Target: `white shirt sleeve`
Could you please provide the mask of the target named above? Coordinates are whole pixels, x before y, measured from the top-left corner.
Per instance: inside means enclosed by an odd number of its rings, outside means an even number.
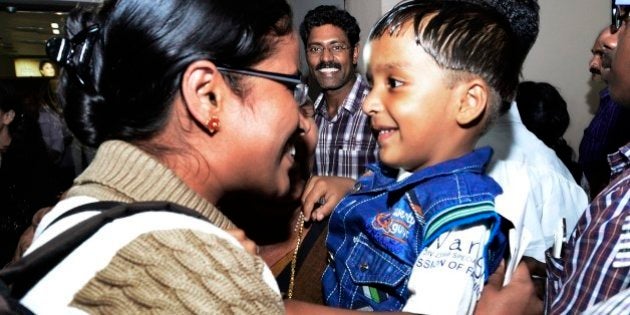
[[[449,231],[441,235],[420,253],[413,267],[408,286],[411,294],[403,309],[406,312],[425,314],[472,314],[484,284],[484,273],[485,265],[483,255],[484,246],[487,242],[490,234],[489,228],[484,225],[477,225],[465,229]]]

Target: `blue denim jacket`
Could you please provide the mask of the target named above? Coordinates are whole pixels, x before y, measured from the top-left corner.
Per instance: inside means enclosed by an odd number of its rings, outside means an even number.
[[[350,309],[383,310],[401,310],[409,296],[407,285],[414,264],[421,251],[442,233],[466,225],[486,223],[491,229],[490,241],[484,246],[485,280],[498,267],[507,244],[507,237],[504,231],[511,224],[494,211],[494,197],[503,192],[496,182],[484,174],[485,167],[492,155],[492,149],[486,147],[474,151],[462,157],[420,170],[402,181],[396,182],[398,171],[375,163],[368,167],[372,172],[359,179],[354,192],[345,197],[334,210],[329,220],[329,232],[326,243],[329,253],[329,263],[322,278],[325,304]]]

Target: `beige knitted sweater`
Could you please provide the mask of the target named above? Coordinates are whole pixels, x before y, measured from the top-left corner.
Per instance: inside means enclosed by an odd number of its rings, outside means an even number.
[[[282,299],[262,279],[263,261],[215,235],[184,229],[156,231],[142,235],[118,251],[107,267],[98,272],[75,296],[71,305],[90,313],[125,314],[133,313],[196,314],[269,314],[284,313]],[[130,202],[139,201],[169,201],[197,210],[217,226],[224,229],[233,227],[232,223],[211,204],[190,189],[170,170],[149,155],[130,144],[120,141],[108,141],[101,145],[93,162],[75,181],[67,196],[90,196],[102,200]]]

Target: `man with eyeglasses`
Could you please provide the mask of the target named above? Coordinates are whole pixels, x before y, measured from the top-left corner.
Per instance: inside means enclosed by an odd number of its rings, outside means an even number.
[[[354,181],[365,171],[365,166],[377,160],[377,146],[368,117],[361,110],[362,103],[369,90],[365,81],[356,71],[359,54],[359,37],[360,29],[355,18],[345,11],[329,5],[322,5],[308,12],[300,28],[300,34],[305,47],[307,62],[310,72],[321,88],[321,92],[315,102],[315,118],[320,131],[315,156],[314,175],[323,176],[336,176],[350,178]]]

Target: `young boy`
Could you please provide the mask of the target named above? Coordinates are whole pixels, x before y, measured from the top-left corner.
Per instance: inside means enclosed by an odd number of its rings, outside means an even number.
[[[494,199],[502,189],[483,172],[492,154],[490,147],[474,150],[475,144],[504,103],[513,100],[523,59],[518,50],[519,42],[506,16],[489,6],[465,1],[438,1],[404,1],[378,21],[370,34],[368,79],[373,88],[362,106],[378,136],[380,164],[370,166],[370,172],[358,181],[355,191],[342,200],[330,217],[328,238],[329,264],[323,276],[324,300],[329,305],[348,309],[402,311],[427,314],[471,314],[485,282],[497,268],[507,247],[506,231],[511,224],[494,211]]]

